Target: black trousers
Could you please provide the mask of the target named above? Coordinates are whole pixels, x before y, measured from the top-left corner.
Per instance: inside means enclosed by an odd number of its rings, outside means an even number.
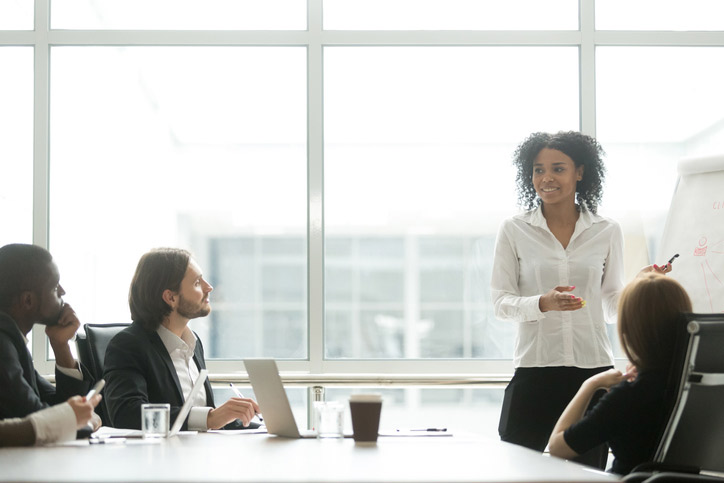
[[[499,433],[502,440],[543,452],[554,427],[563,411],[579,389],[582,383],[591,376],[612,368],[608,366],[591,369],[573,367],[544,367],[518,368],[505,391],[499,426]],[[576,461],[605,470],[608,451],[606,444],[578,457]],[[593,407],[605,392],[601,389],[592,399],[588,409]]]

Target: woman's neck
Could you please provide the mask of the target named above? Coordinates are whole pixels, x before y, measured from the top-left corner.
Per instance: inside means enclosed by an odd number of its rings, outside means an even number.
[[[543,204],[542,209],[542,214],[548,223],[561,224],[574,224],[578,219],[580,213],[576,203],[567,203],[565,204]]]
[[[579,212],[575,203],[562,205],[543,205],[542,211],[548,227],[551,232],[560,243],[564,250],[567,248],[575,230],[575,226],[579,216]]]

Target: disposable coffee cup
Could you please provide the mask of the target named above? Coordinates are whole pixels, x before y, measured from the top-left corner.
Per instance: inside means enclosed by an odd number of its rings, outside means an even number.
[[[353,437],[356,442],[377,442],[382,403],[382,396],[379,394],[352,394],[349,400],[351,417],[353,429]]]

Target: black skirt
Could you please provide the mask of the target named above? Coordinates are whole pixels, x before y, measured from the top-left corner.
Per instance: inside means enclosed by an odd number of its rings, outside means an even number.
[[[580,388],[585,380],[598,373],[608,370],[611,366],[588,369],[569,367],[530,367],[518,368],[506,389],[498,429],[502,440],[543,452],[546,447],[553,429],[561,414]],[[604,446],[593,450],[577,459],[577,461],[603,469],[605,467],[608,448]],[[592,399],[588,409],[593,407],[606,391],[602,390],[596,393]]]

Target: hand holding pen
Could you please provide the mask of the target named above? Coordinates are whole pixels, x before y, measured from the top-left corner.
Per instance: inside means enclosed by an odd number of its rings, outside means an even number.
[[[665,265],[661,266],[654,264],[653,267],[656,272],[664,274],[672,271],[672,264],[677,257],[679,257],[679,256],[678,252],[671,257]]]
[[[245,398],[245,397],[230,381],[229,385],[232,390],[238,398],[246,399]],[[263,422],[263,420],[262,416],[259,412],[255,412],[256,416],[259,420],[259,421]]]

